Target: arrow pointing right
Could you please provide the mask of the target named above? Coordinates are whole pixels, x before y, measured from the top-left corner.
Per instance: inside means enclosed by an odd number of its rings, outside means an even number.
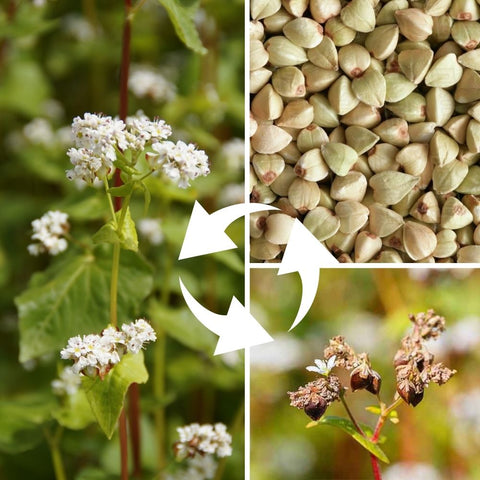
[[[298,271],[302,282],[302,297],[300,306],[295,319],[289,331],[299,324],[308,312],[314,300],[318,286],[319,278],[319,270],[321,266],[335,265],[339,263],[335,258],[297,218],[293,225],[280,267],[277,274],[281,275]]]
[[[233,297],[228,311],[227,316],[214,313],[202,306],[190,293],[179,278],[180,285],[185,301],[193,314],[203,325],[220,337],[215,350],[214,355],[221,354],[261,344],[272,342],[273,338],[268,334],[258,322],[235,297]]]

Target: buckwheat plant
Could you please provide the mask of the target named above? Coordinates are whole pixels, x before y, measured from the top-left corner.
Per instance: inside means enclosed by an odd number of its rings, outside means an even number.
[[[447,382],[456,372],[440,363],[434,363],[434,355],[428,351],[426,340],[435,339],[445,330],[445,319],[432,310],[408,316],[413,325],[412,331],[402,339],[401,346],[394,357],[394,363],[396,382],[396,392],[390,405],[383,402],[380,395],[382,381],[380,375],[373,369],[367,353],[357,353],[345,340],[343,336],[335,336],[329,340],[329,344],[324,350],[324,360],[315,359],[315,366],[306,367],[308,371],[316,373],[319,377],[303,386],[299,387],[297,391],[288,392],[291,406],[303,410],[313,421],[306,426],[327,425],[336,426],[350,435],[370,453],[372,469],[375,480],[381,480],[382,477],[378,459],[388,463],[388,459],[378,444],[381,432],[386,420],[390,419],[394,423],[399,423],[396,408],[404,402],[414,407],[422,401],[425,390],[431,382],[441,385]],[[346,401],[348,390],[352,391],[365,390],[377,397],[378,406],[371,406],[366,409],[379,416],[374,429],[358,423]],[[349,418],[324,417],[327,407],[335,401],[341,401]],[[335,368],[345,369],[350,375],[350,385],[344,385],[336,374],[331,372]]]

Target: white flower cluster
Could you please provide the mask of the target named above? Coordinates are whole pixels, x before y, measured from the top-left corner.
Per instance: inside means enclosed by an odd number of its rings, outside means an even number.
[[[226,457],[232,454],[231,442],[232,440],[231,435],[227,433],[226,426],[222,423],[216,423],[216,425],[192,423],[192,424],[176,428],[180,439],[174,446],[176,457],[180,459],[189,457],[192,458],[197,454],[203,455],[208,454],[215,454],[219,457]]]
[[[91,185],[97,179],[103,180],[113,169],[113,163],[117,157],[117,151],[133,150],[137,152],[143,150],[148,142],[154,143],[167,138],[171,135],[171,128],[162,120],[150,121],[145,115],[130,118],[126,124],[121,120],[108,116],[86,113],[83,118],[77,117],[73,121],[72,130],[76,148],[70,148],[67,153],[74,168],[67,171],[67,177],[71,180],[80,179]]]
[[[208,480],[214,478],[217,468],[217,463],[211,455],[202,456],[198,455],[193,458],[187,459],[187,468],[179,471],[172,475],[167,475],[166,480]]]
[[[53,380],[51,383],[52,388],[54,393],[61,396],[66,395],[74,395],[78,390],[81,384],[81,380],[78,374],[74,371],[73,367],[65,367],[60,374],[58,379]]]
[[[158,71],[152,68],[143,66],[133,66],[129,79],[129,88],[136,97],[143,98],[147,97],[157,101],[171,101],[175,97],[176,91],[175,86],[169,81]]]
[[[135,354],[139,352],[145,343],[155,341],[156,337],[155,332],[149,323],[143,319],[137,319],[134,323],[122,325],[122,329],[118,331],[115,327],[110,326],[103,330],[101,335],[93,334],[72,337],[68,341],[67,347],[60,351],[61,358],[75,360],[72,369],[77,375],[81,373],[88,376],[94,376],[99,375],[102,379],[109,372],[112,367],[120,361],[122,356],[128,352]]]
[[[27,249],[29,253],[36,256],[42,253],[47,253],[55,255],[66,250],[68,243],[62,236],[67,233],[70,227],[68,221],[68,214],[58,211],[49,211],[40,218],[31,222],[33,233],[31,239],[38,242],[28,245]]]
[[[160,245],[162,242],[164,237],[161,226],[161,219],[157,218],[146,218],[139,220],[137,227],[140,234],[143,237],[152,245]]]
[[[189,181],[201,176],[205,176],[210,173],[207,156],[203,150],[197,150],[194,144],[187,144],[179,140],[176,144],[170,141],[152,144],[152,148],[157,154],[147,154],[146,158],[149,163],[153,171],[161,171],[181,188],[187,188],[189,185]]]

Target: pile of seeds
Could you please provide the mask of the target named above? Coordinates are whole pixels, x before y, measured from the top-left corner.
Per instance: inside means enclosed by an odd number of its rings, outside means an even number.
[[[251,136],[251,201],[276,205],[283,213],[261,213],[251,216],[251,255],[254,260],[273,261],[281,257],[293,222],[296,217],[342,262],[480,262],[480,48],[480,0],[389,0],[251,0],[250,46]]]

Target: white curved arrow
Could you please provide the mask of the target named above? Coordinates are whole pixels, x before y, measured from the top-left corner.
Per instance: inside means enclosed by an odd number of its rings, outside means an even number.
[[[237,204],[226,207],[210,214],[196,200],[193,209],[186,232],[179,257],[179,260],[221,251],[232,249],[237,247],[235,243],[229,238],[225,231],[229,224],[235,220],[249,213],[268,210],[278,210],[277,208],[270,205],[255,203],[249,203]]]
[[[308,312],[313,302],[317,291],[319,279],[319,267],[339,264],[335,258],[297,218],[293,225],[280,267],[277,274],[281,275],[298,271],[302,282],[302,297],[300,306],[295,319],[289,330],[290,331],[298,325]]]
[[[179,276],[179,281],[183,296],[190,310],[201,323],[207,328],[220,337],[215,350],[214,355],[216,355],[250,347],[256,345],[272,342],[273,338],[269,335],[257,321],[234,296],[233,296],[227,315],[222,315],[212,312],[201,305],[190,293],[184,285]]]

